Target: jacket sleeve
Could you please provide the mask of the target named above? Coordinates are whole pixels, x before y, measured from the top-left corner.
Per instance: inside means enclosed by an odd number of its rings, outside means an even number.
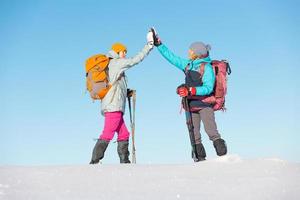
[[[178,68],[179,69],[183,71],[185,70],[185,68],[189,62],[189,60],[188,59],[184,59],[178,56],[177,56],[172,52],[163,44],[162,43],[159,47],[158,45],[158,49],[161,55],[172,64]]]
[[[116,66],[118,66],[120,71],[124,71],[141,62],[149,53],[152,48],[148,45],[145,45],[143,49],[138,54],[131,58],[123,59],[119,59],[119,64]]]
[[[206,64],[205,67],[202,79],[203,85],[198,87],[196,87],[196,95],[202,96],[209,95],[213,92],[215,81],[215,75],[212,68],[211,64]]]

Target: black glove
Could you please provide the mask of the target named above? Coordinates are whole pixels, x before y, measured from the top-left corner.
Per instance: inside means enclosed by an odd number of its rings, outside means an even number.
[[[154,46],[156,46],[156,47],[161,45],[162,43],[157,33],[153,27],[152,26],[151,30],[153,34]]]
[[[127,89],[127,97],[132,97],[133,93],[133,90],[129,89]]]

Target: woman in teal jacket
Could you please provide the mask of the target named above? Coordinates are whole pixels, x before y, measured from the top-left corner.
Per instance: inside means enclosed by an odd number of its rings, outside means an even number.
[[[214,74],[209,55],[210,46],[200,42],[195,42],[190,45],[189,50],[189,59],[182,58],[176,55],[169,50],[166,45],[162,44],[156,32],[153,29],[154,43],[161,55],[173,65],[185,73],[185,84],[183,84],[177,88],[177,92],[180,97],[186,97],[189,109],[185,108],[186,110],[187,125],[192,122],[193,131],[195,143],[195,148],[193,148],[193,158],[195,162],[205,160],[206,154],[204,147],[201,140],[200,129],[200,123],[203,121],[205,131],[214,145],[217,155],[221,156],[227,154],[227,149],[225,141],[223,140],[218,132],[213,109],[211,104],[205,103],[201,101],[201,97],[209,95],[213,92],[215,81],[215,74]],[[201,76],[200,69],[200,65],[204,65],[204,71]]]

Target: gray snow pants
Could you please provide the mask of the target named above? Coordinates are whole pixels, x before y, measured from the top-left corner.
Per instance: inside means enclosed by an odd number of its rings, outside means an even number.
[[[218,132],[216,123],[215,118],[214,111],[212,108],[208,107],[207,108],[203,108],[203,109],[197,112],[192,112],[192,118],[194,130],[195,143],[198,144],[202,142],[201,138],[200,129],[200,124],[202,120],[204,127],[205,131],[209,137],[209,138],[211,141],[215,141],[217,139],[221,138],[220,134]],[[188,124],[190,120],[189,114],[190,116],[190,112],[186,112],[186,119]]]

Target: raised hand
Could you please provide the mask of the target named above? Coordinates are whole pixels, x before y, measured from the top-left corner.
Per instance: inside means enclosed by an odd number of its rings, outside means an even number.
[[[154,42],[153,32],[151,31],[150,30],[147,34],[146,39],[147,37],[147,44],[152,48],[153,48]]]
[[[154,46],[156,46],[156,47],[162,44],[162,43],[158,35],[158,34],[154,28],[153,26],[151,29],[150,29],[153,34]]]

